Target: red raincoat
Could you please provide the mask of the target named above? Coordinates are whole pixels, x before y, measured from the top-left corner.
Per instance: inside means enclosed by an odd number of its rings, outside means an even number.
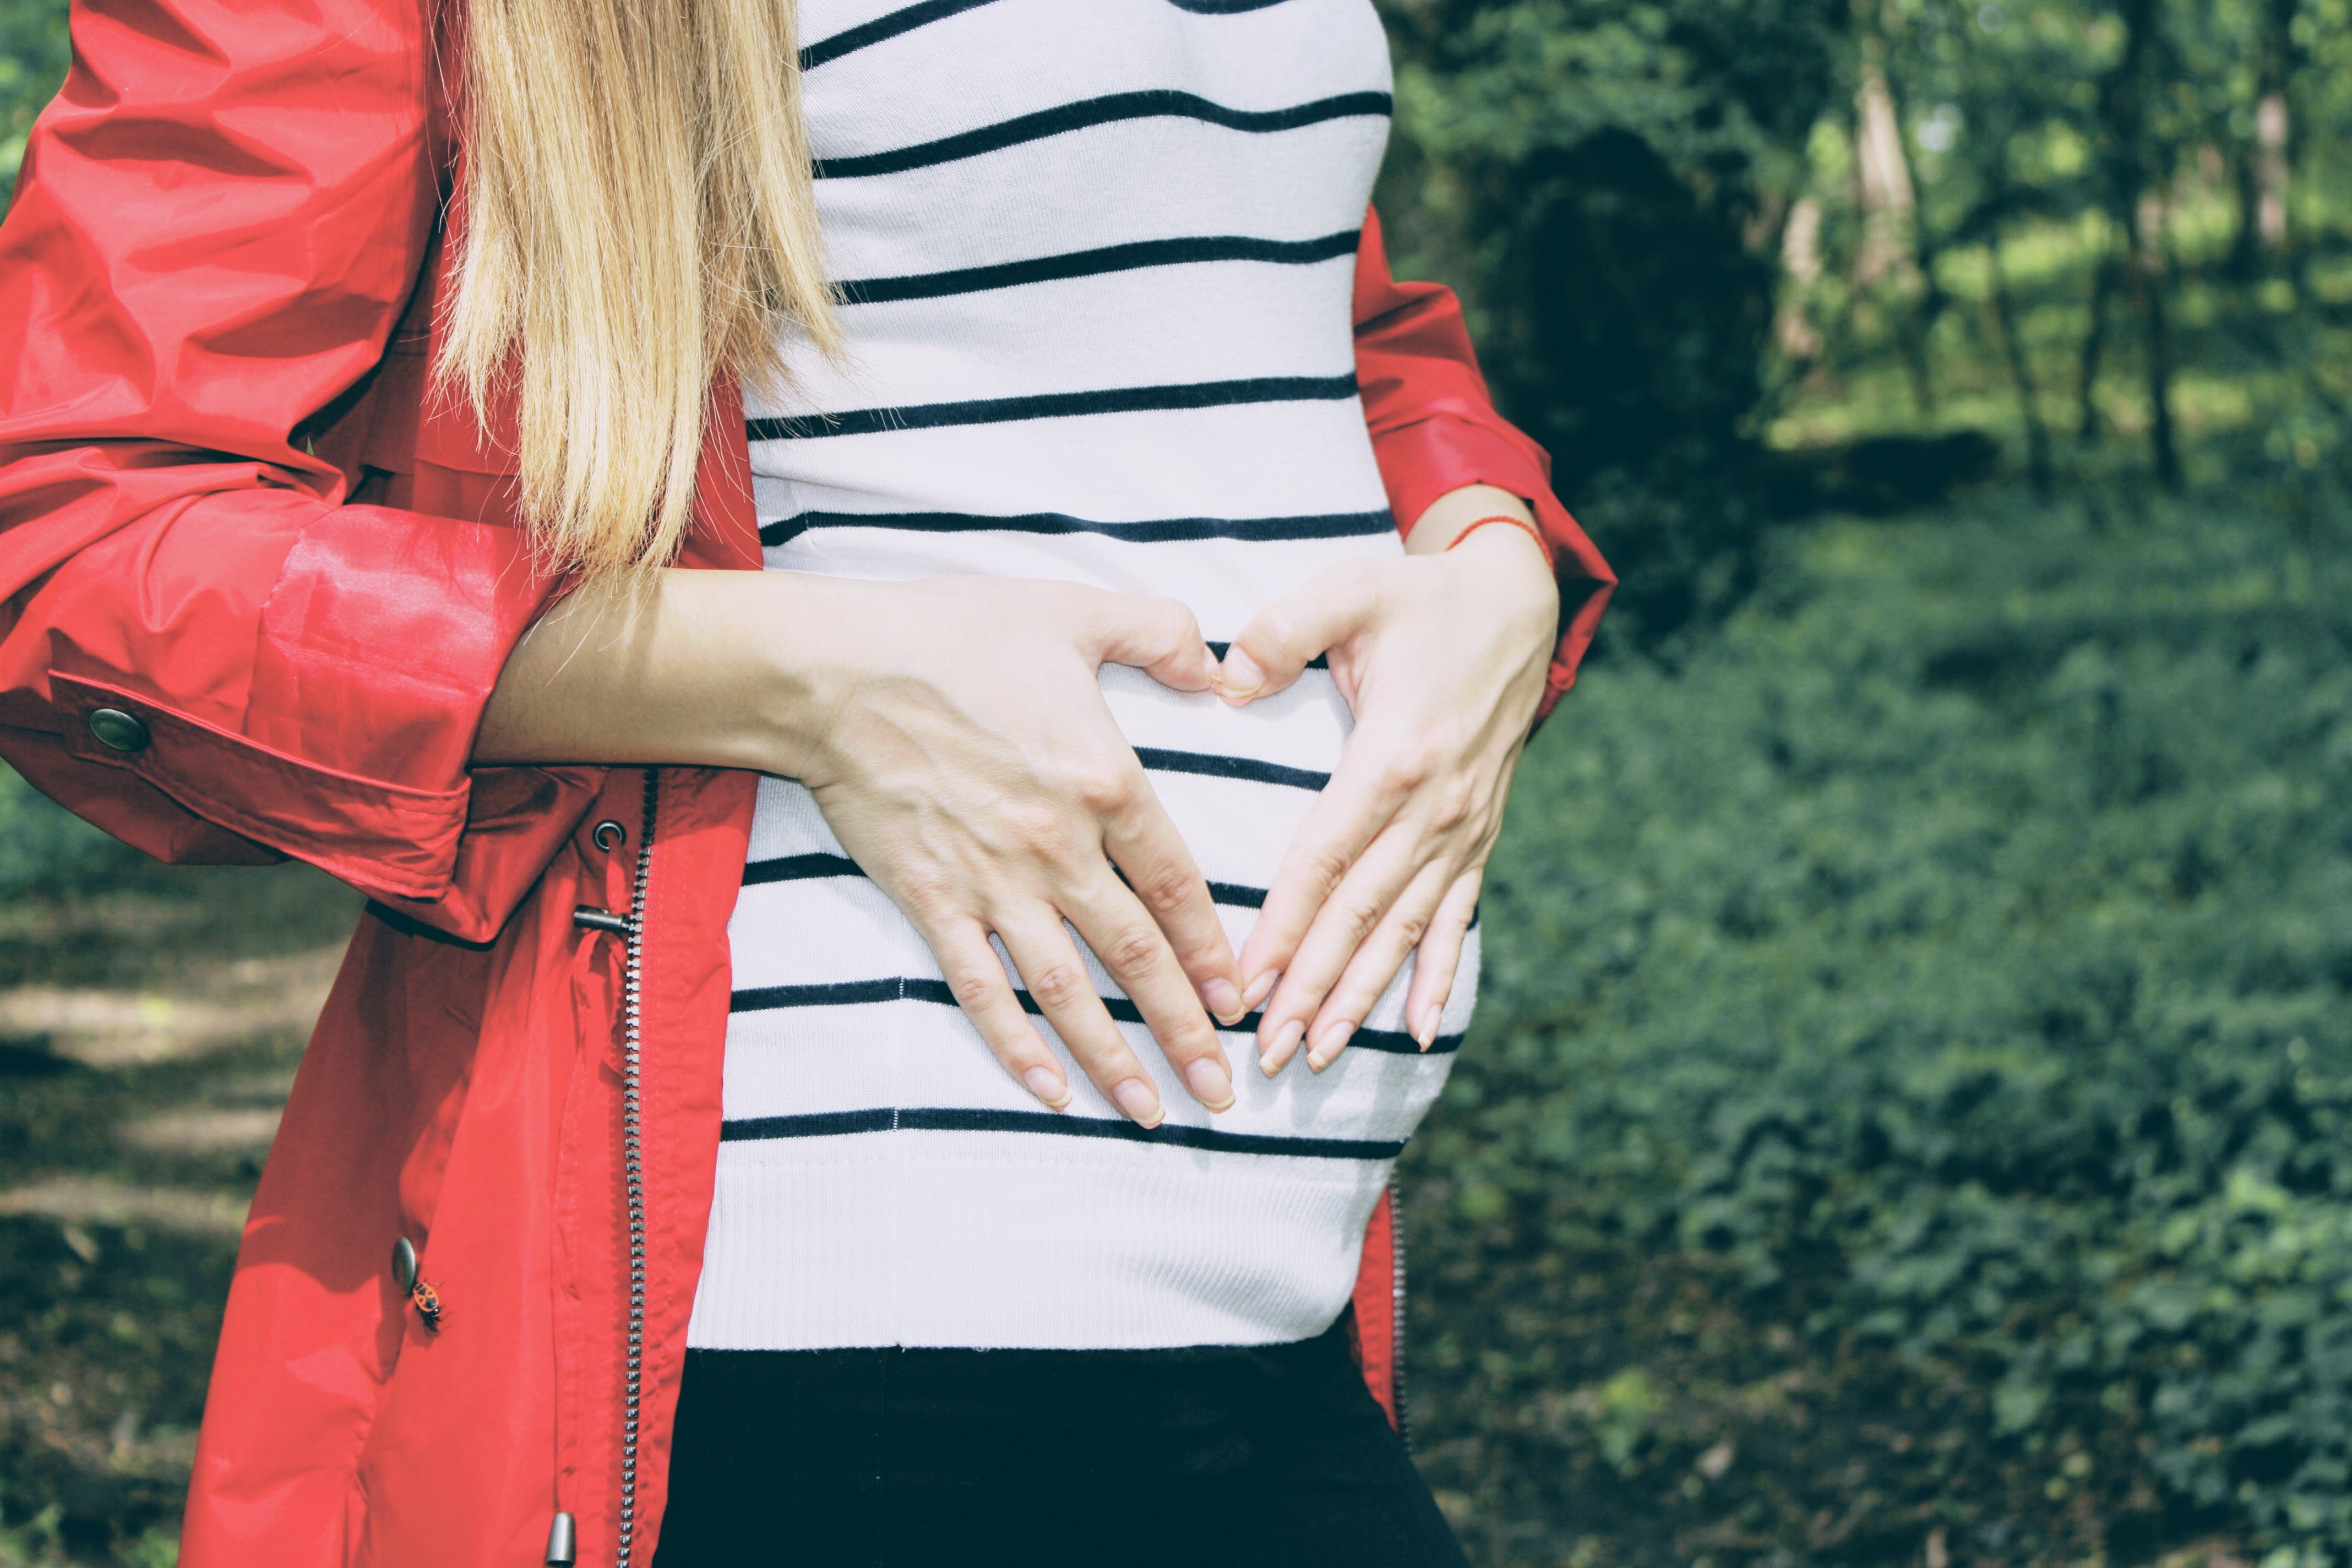
[[[181,1561],[190,1568],[537,1564],[559,1510],[575,1516],[581,1563],[650,1563],[663,1503],[669,1432],[713,1183],[730,967],[726,927],[745,854],[753,776],[709,770],[469,765],[479,714],[509,649],[555,592],[514,529],[511,442],[425,389],[456,184],[445,18],[431,0],[95,0],[75,8],[73,73],[36,129],[0,242],[0,755],[69,809],[167,862],[309,860],[372,898],[307,1055],[246,1229],[195,1463]],[[1357,285],[1358,375],[1395,515],[1478,480],[1528,497],[1572,582],[1550,699],[1567,687],[1612,578],[1548,488],[1544,454],[1494,415],[1451,295],[1391,279],[1375,222],[1366,224]],[[687,565],[760,567],[738,402],[718,392]],[[1394,1318],[1386,1205],[1370,1235],[1356,1305],[1368,1380],[1391,1396]],[[443,1314],[434,1330],[394,1278],[392,1250],[412,1237]],[[576,924],[581,905],[627,915],[621,935]]]

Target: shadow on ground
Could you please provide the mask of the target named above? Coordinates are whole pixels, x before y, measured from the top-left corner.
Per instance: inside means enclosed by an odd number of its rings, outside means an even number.
[[[238,1230],[301,1050],[359,906],[356,896],[305,868],[264,870],[189,869],[156,877],[147,889],[74,900],[19,900],[0,912],[0,1563],[168,1563]]]

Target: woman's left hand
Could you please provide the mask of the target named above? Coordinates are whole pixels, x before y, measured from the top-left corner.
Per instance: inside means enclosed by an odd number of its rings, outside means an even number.
[[[1263,1006],[1258,1039],[1262,1070],[1276,1074],[1304,1044],[1318,1072],[1335,1059],[1411,955],[1419,955],[1404,1013],[1408,1029],[1424,1051],[1435,1041],[1514,770],[1541,695],[1557,631],[1559,595],[1543,553],[1528,532],[1499,522],[1477,529],[1450,552],[1444,547],[1469,521],[1502,512],[1524,514],[1517,499],[1480,486],[1444,497],[1415,524],[1405,559],[1337,566],[1262,611],[1234,642],[1219,669],[1218,690],[1236,706],[1286,689],[1321,653],[1356,719],[1338,768],[1289,847],[1239,961],[1245,1004]]]

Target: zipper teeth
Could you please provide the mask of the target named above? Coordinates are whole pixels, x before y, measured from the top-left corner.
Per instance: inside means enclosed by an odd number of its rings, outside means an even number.
[[[1392,1316],[1391,1358],[1391,1389],[1399,1437],[1409,1454],[1412,1447],[1407,1412],[1404,1363],[1405,1355],[1407,1287],[1402,1193],[1398,1183],[1392,1176],[1389,1184],[1391,1223]]]
[[[626,934],[623,1002],[625,1020],[624,1162],[629,1237],[629,1295],[618,1529],[614,1568],[629,1568],[633,1562],[646,1291],[646,1218],[641,1137],[642,971],[646,902],[658,795],[659,773],[647,769],[644,797],[644,823],[633,878],[631,906]]]

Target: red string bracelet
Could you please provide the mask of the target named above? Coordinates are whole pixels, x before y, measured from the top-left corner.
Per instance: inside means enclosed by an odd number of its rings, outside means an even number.
[[[1492,514],[1476,519],[1460,530],[1445,547],[1448,552],[1458,546],[1475,531],[1490,524],[1506,524],[1521,530],[1533,539],[1545,558],[1548,567],[1556,567],[1556,560],[1552,547],[1537,527],[1528,520],[1512,514]]]

